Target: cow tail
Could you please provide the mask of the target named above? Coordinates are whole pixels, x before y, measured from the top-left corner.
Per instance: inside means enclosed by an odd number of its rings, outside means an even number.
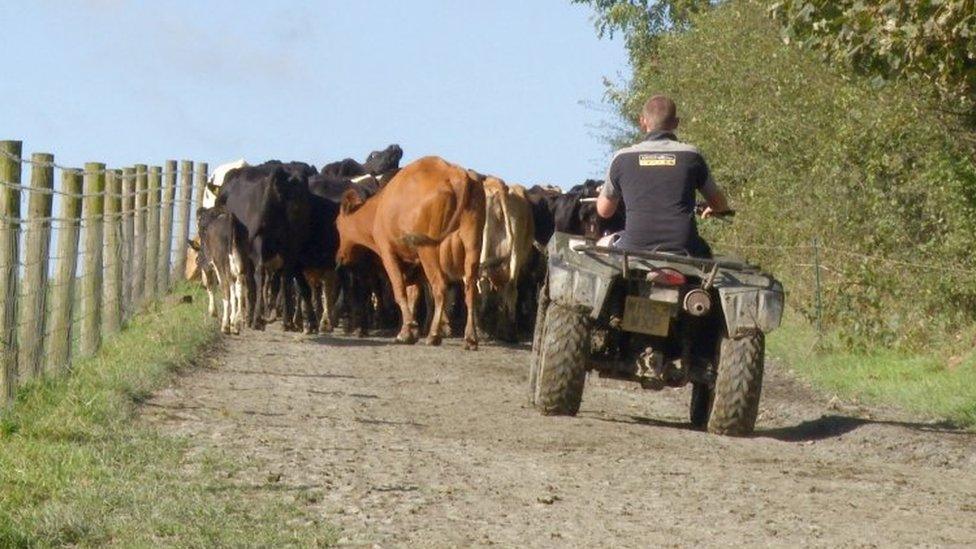
[[[465,176],[460,195],[456,208],[445,229],[438,236],[433,237],[420,233],[409,233],[403,236],[401,240],[406,246],[413,247],[436,245],[446,239],[450,234],[458,229],[463,211],[467,208],[470,197],[470,188],[474,183],[469,177]]]

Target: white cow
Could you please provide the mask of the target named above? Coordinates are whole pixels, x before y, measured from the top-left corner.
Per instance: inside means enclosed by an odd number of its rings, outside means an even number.
[[[201,206],[204,208],[211,208],[215,205],[217,196],[221,187],[224,183],[227,173],[233,169],[250,166],[242,157],[240,160],[222,164],[216,167],[208,179],[207,185],[205,189]]]

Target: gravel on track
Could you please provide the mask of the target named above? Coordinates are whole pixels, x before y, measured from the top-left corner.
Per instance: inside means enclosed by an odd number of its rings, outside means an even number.
[[[394,345],[389,339],[297,336],[270,329],[224,339],[209,368],[197,369],[148,401],[143,417],[166,432],[188,437],[191,448],[218,448],[239,457],[245,466],[232,481],[258,486],[273,478],[282,494],[342,528],[342,543],[357,546],[647,547],[744,545],[858,547],[976,545],[976,436],[891,410],[859,406],[818,395],[778,363],[768,364],[756,436],[742,439],[715,436],[692,430],[688,422],[689,389],[644,392],[636,385],[589,376],[579,417],[542,417],[526,403],[527,348],[484,344],[478,352],[463,352],[459,340],[447,340],[442,347]],[[297,497],[312,490],[318,498]]]

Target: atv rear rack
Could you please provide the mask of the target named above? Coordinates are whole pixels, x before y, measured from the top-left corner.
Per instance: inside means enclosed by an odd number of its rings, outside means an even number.
[[[710,272],[717,268],[744,271],[759,271],[758,267],[742,262],[732,261],[725,259],[707,259],[662,252],[628,250],[591,244],[585,244],[572,247],[574,252],[593,252],[621,256],[625,265],[629,264],[629,258],[636,258],[655,261],[678,263],[696,267],[705,272]]]

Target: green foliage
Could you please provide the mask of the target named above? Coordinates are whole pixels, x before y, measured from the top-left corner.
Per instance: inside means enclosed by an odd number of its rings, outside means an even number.
[[[772,359],[785,361],[802,376],[821,388],[846,400],[854,400],[871,404],[891,404],[927,417],[945,419],[960,427],[976,430],[976,357],[971,348],[971,337],[959,342],[958,350],[931,350],[921,353],[907,353],[884,349],[878,349],[867,352],[854,352],[838,349],[813,353],[819,342],[819,336],[809,324],[795,319],[789,319],[780,330],[773,333],[767,340],[767,353]]]
[[[739,214],[731,227],[713,223],[703,228],[718,250],[741,252],[785,280],[789,304],[810,318],[816,317],[813,240],[817,238],[822,268],[825,325],[843,332],[847,346],[923,347],[973,321],[976,307],[976,169],[956,141],[951,123],[932,116],[916,85],[898,81],[880,88],[866,78],[832,69],[813,52],[783,44],[780,25],[769,17],[766,2],[729,1],[692,19],[687,31],[663,34],[655,40],[655,63],[633,58],[634,74],[627,87],[610,96],[626,119],[635,121],[643,101],[653,93],[667,93],[677,100],[682,120],[681,137],[699,145],[709,160],[718,182],[728,191]]]
[[[693,16],[711,7],[712,0],[572,0],[573,3],[590,5],[596,13],[595,21],[599,35],[612,37],[616,32],[623,33],[632,59],[641,60],[652,59],[655,39],[669,30],[682,30],[688,27]]]
[[[168,382],[216,335],[216,324],[203,313],[205,299],[199,290],[191,290],[195,299],[192,305],[170,302],[137,317],[125,331],[109,340],[98,356],[79,362],[69,376],[40,380],[20,390],[15,406],[0,413],[0,547],[136,547],[161,546],[198,547],[267,547],[328,545],[335,542],[335,532],[321,521],[299,493],[293,497],[282,492],[279,485],[253,485],[236,479],[242,465],[239,456],[227,457],[212,449],[189,455],[184,441],[163,435],[144,424],[133,421],[139,401]]]
[[[940,97],[976,118],[976,3],[972,0],[909,1],[881,0],[785,0],[775,4],[772,9],[785,24],[784,36],[786,40],[821,49],[833,58],[880,79],[907,78],[925,81],[937,90]]]

